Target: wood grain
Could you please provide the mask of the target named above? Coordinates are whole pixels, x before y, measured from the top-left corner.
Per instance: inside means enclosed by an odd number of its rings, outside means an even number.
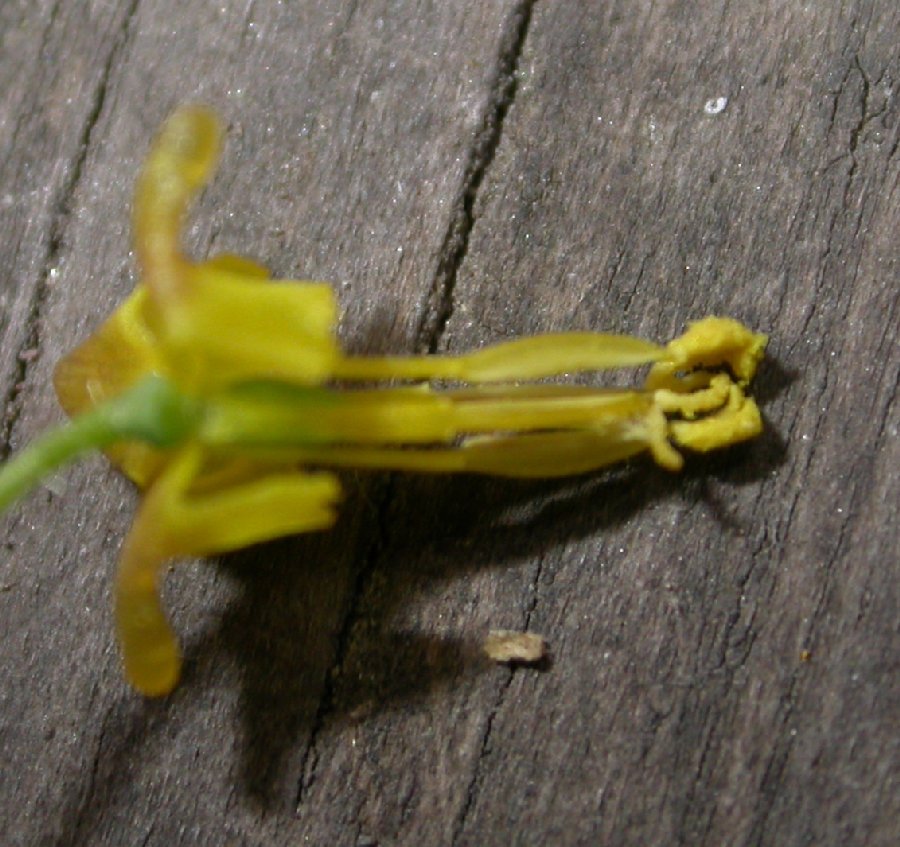
[[[230,125],[221,172],[200,201],[187,238],[192,252],[240,251],[267,263],[278,276],[332,280],[342,300],[342,340],[354,351],[458,350],[531,332],[594,328],[668,339],[694,317],[728,313],[771,335],[770,356],[754,387],[769,424],[762,440],[668,475],[641,461],[608,473],[551,484],[348,473],[344,513],[334,533],[280,541],[209,563],[185,563],[169,577],[166,596],[188,657],[183,685],[165,702],[142,702],[121,681],[109,612],[109,577],[137,497],[99,457],[69,471],[4,516],[0,577],[0,819],[9,845],[111,845],[892,844],[897,841],[900,707],[897,566],[900,451],[897,446],[898,304],[900,13],[892,0],[832,4],[633,2],[590,3],[458,2],[177,3],[172,0],[66,3],[0,3],[0,380],[4,456],[59,417],[49,382],[54,362],[95,327],[134,284],[127,223],[132,182],[153,130],[178,102],[210,102]],[[552,659],[543,669],[497,667],[480,654],[488,629],[531,630],[547,637]],[[704,104],[723,96],[726,108],[710,115]]]

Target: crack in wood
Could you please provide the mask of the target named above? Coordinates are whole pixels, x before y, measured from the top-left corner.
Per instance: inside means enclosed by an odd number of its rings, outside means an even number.
[[[483,765],[490,741],[495,719],[505,701],[506,695],[518,670],[514,665],[506,669],[505,676],[499,687],[495,701],[487,718],[480,742],[478,754],[457,820],[451,840],[451,846],[458,844],[464,830],[467,819],[474,804],[483,775]],[[530,600],[524,611],[523,630],[528,632],[533,614],[539,602],[539,586],[545,559],[542,554],[537,561],[530,588]]]
[[[475,223],[474,205],[482,182],[500,144],[505,118],[514,101],[517,88],[516,73],[526,37],[535,0],[524,0],[514,7],[501,34],[499,50],[486,108],[480,128],[470,148],[461,186],[441,249],[432,285],[416,335],[416,351],[434,353],[438,351],[441,338],[453,313],[454,291],[459,271],[468,250],[469,239]]]
[[[467,820],[474,805],[483,774],[483,765],[489,744],[495,719],[504,702],[506,693],[510,686],[514,677],[515,669],[511,667],[506,669],[505,676],[499,688],[493,705],[487,717],[480,741],[478,753],[457,819],[450,842],[452,847],[456,847],[460,842]]]
[[[443,332],[453,312],[453,293],[458,272],[467,251],[469,237],[474,225],[474,205],[478,190],[500,143],[503,121],[513,101],[516,88],[515,74],[526,37],[534,0],[524,0],[515,6],[501,35],[495,74],[492,80],[488,108],[482,120],[482,126],[471,147],[460,193],[455,205],[457,209],[445,236],[427,307],[416,334],[416,349],[436,353]],[[378,503],[377,522],[378,532],[358,573],[347,604],[347,610],[337,640],[334,661],[326,676],[322,696],[311,727],[308,744],[300,763],[300,774],[295,809],[300,809],[315,781],[319,758],[315,747],[329,715],[334,710],[335,682],[349,650],[353,628],[358,618],[358,607],[372,573],[376,570],[381,553],[386,548],[389,531],[387,518],[393,498],[394,478],[390,476]],[[479,753],[478,762],[482,758],[489,739],[491,723],[512,680],[511,670],[489,717]],[[461,831],[478,777],[477,764],[472,781],[453,841]]]
[[[121,51],[128,41],[131,22],[135,14],[139,0],[132,0],[123,17],[119,32],[103,66],[90,107],[86,115],[68,177],[60,189],[51,217],[47,247],[40,275],[33,292],[25,320],[25,331],[14,361],[14,369],[10,379],[10,387],[3,399],[3,415],[0,424],[0,461],[5,461],[11,453],[13,432],[22,414],[24,404],[22,396],[31,364],[39,357],[41,349],[41,319],[51,286],[50,282],[63,251],[66,229],[72,210],[72,202],[82,178],[87,157],[91,147],[91,138],[105,104],[112,70]],[[58,7],[53,7],[50,26],[56,17]]]
[[[395,479],[394,475],[387,475],[380,491],[372,499],[376,500],[375,536],[369,545],[346,602],[346,610],[337,636],[333,662],[325,675],[321,698],[310,728],[309,740],[300,762],[300,774],[294,806],[295,810],[299,810],[316,780],[318,763],[317,743],[330,714],[334,711],[337,680],[350,648],[354,626],[359,618],[359,607],[371,576],[377,568],[381,553],[387,547],[390,530],[388,516],[393,498]]]

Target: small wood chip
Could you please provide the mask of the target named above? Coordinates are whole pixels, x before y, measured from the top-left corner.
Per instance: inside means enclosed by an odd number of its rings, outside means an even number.
[[[534,633],[505,630],[491,630],[484,642],[484,650],[488,657],[498,663],[536,663],[542,660],[546,653],[546,643],[544,637]]]

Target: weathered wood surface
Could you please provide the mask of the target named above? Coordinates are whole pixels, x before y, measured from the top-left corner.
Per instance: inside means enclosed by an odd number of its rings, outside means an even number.
[[[9,845],[719,844],[895,844],[898,836],[898,517],[900,452],[897,448],[900,14],[895,0],[811,4],[618,0],[610,3],[450,2],[38,2],[0,3],[0,384],[5,400],[2,450],[16,449],[59,415],[48,381],[53,364],[119,302],[133,283],[127,220],[132,181],[153,129],[178,102],[200,99],[219,108],[231,126],[221,173],[196,210],[189,240],[196,253],[226,249],[253,254],[280,275],[333,280],[342,297],[344,341],[355,350],[458,349],[540,330],[594,327],[666,339],[698,315],[727,313],[771,334],[771,358],[755,386],[770,427],[761,441],[669,476],[644,463],[554,486],[396,476],[347,476],[347,503],[338,530],[181,568],[169,580],[168,599],[189,660],[182,686],[165,702],[144,702],[123,686],[111,630],[109,578],[136,495],[100,458],[72,470],[5,516],[0,570],[0,826]],[[531,629],[549,638],[553,662],[543,671],[496,668],[477,657],[487,628]],[[703,104],[721,95],[726,109],[707,115]]]

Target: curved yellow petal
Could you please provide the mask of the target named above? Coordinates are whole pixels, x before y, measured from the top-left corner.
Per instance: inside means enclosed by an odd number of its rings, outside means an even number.
[[[143,280],[147,286],[156,307],[161,308],[177,300],[183,292],[184,280],[179,271],[184,261],[180,243],[181,230],[190,201],[209,178],[218,159],[221,143],[220,123],[214,112],[202,106],[187,106],[179,109],[165,122],[151,148],[137,181],[133,212],[134,244]]]
[[[125,543],[117,572],[115,590],[117,627],[128,682],[146,696],[161,696],[174,689],[180,673],[181,655],[176,638],[162,608],[159,591],[165,564],[173,557],[219,553],[289,534],[330,527],[335,519],[335,505],[341,490],[333,474],[269,473],[248,467],[250,477],[245,479],[239,473],[227,487],[192,490],[193,483],[203,471],[203,455],[197,445],[191,445],[176,454],[146,494]]]

